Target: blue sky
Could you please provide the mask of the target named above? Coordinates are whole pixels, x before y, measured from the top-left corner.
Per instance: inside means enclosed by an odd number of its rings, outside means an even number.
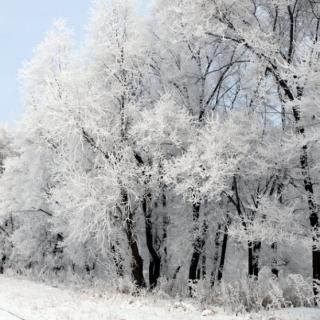
[[[14,125],[19,118],[22,112],[22,106],[19,87],[19,82],[17,78],[17,74],[22,62],[30,58],[36,45],[43,39],[45,33],[50,27],[55,19],[60,18],[65,18],[74,29],[77,39],[80,39],[85,27],[90,7],[90,0],[0,0],[0,41],[1,45],[0,58],[0,123]],[[150,0],[141,0],[143,7]]]

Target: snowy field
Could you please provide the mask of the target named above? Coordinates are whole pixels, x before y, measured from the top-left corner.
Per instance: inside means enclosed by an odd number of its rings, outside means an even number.
[[[24,280],[5,277],[0,277],[0,320],[89,320],[192,320],[196,319],[237,320],[320,320],[320,310],[314,309],[296,309],[284,310],[276,313],[235,316],[226,314],[221,311],[202,310],[186,302],[182,302],[156,299],[153,297],[133,297],[119,294],[110,296],[106,295],[101,296],[91,293],[87,293],[52,287],[47,285]]]

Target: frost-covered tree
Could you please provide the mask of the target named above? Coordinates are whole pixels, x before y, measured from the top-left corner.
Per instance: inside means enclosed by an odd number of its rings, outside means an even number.
[[[63,21],[58,21],[48,33],[46,38],[38,47],[33,58],[26,63],[21,73],[24,92],[24,100],[26,111],[20,126],[16,131],[12,147],[14,154],[6,160],[4,174],[2,178],[1,195],[1,209],[4,214],[13,214],[15,222],[15,229],[10,238],[14,246],[12,260],[18,264],[31,267],[37,263],[42,269],[48,262],[46,258],[55,260],[57,253],[61,251],[58,246],[62,239],[63,235],[53,230],[52,225],[53,214],[50,205],[51,191],[53,187],[53,178],[50,172],[50,164],[56,156],[56,148],[59,143],[58,137],[54,137],[48,132],[52,129],[50,115],[65,104],[66,94],[62,73],[71,66],[71,32],[66,27]],[[60,261],[52,262],[49,267],[53,268],[60,265]]]
[[[59,20],[22,71],[25,111],[21,124],[12,134],[11,152],[0,158],[1,171],[0,202],[3,223],[8,223],[2,235],[8,245],[6,265],[14,267],[73,272],[113,280],[130,275],[136,286],[155,288],[161,276],[169,281],[171,290],[179,287],[192,289],[200,278],[218,291],[222,282],[245,281],[249,285],[261,285],[261,270],[270,269],[269,279],[283,279],[288,273],[297,273],[314,278],[314,294],[318,294],[316,283],[320,278],[319,233],[319,112],[318,37],[320,16],[317,3],[305,0],[262,1],[202,0],[155,1],[149,20],[140,16],[133,1],[95,0],[93,5],[82,50],[76,53],[72,45],[72,32]],[[8,145],[0,135],[0,154]],[[298,260],[301,255],[305,258],[303,267]]]

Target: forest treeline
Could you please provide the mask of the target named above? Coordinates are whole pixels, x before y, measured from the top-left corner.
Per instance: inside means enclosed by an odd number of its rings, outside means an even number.
[[[0,142],[1,161],[0,196],[1,219],[0,272],[7,270],[62,273],[68,272],[107,281],[130,277],[137,287],[155,289],[164,281],[171,282],[171,291],[179,283],[182,292],[195,297],[200,282],[212,292],[226,282],[233,286],[240,281],[251,285],[263,279],[280,286],[289,279],[305,279],[312,296],[318,297],[320,276],[319,183],[320,172],[319,43],[320,3],[309,0],[156,0],[147,16],[142,17],[133,1],[99,0],[93,2],[85,38],[81,46],[75,46],[72,31],[64,21],[57,21],[20,72],[25,111],[17,129],[1,131]]]

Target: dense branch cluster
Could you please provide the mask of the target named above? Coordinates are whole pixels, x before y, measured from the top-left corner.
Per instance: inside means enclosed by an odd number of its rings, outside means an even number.
[[[237,281],[259,281],[261,272],[271,281],[281,281],[294,273],[310,280],[310,291],[317,297],[320,277],[319,183],[320,175],[319,43],[320,3],[306,0],[168,0],[156,1],[148,17],[140,17],[132,0],[99,0],[93,2],[86,39],[78,52],[73,46],[72,33],[63,21],[57,21],[37,49],[33,58],[21,70],[25,110],[20,126],[9,134],[0,132],[0,166],[2,174],[0,188],[1,226],[0,271],[7,269],[62,273],[67,272],[108,281],[130,276],[135,286],[156,288],[164,278],[176,288],[181,284],[187,294],[196,295],[197,284],[200,280],[214,290],[224,281],[233,284]]]

